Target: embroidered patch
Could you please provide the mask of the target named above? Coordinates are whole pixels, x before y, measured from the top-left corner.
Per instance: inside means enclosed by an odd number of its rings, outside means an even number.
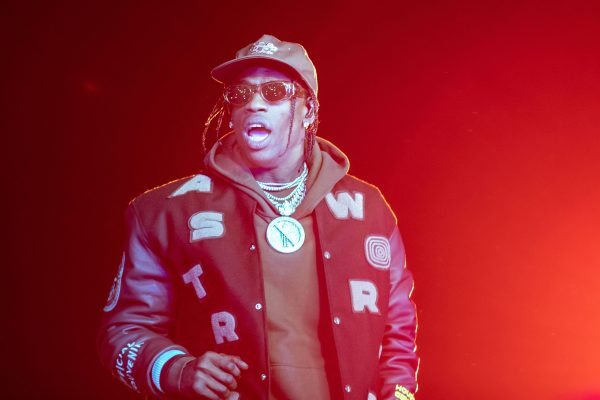
[[[347,192],[338,192],[335,196],[331,193],[328,193],[325,197],[326,203],[335,218],[342,220],[349,219],[350,215],[353,219],[360,220],[364,220],[364,195],[359,192],[354,192],[354,198]]]
[[[123,347],[117,356],[115,363],[115,370],[117,375],[122,382],[139,393],[139,389],[133,375],[133,370],[136,360],[141,348],[144,344],[144,342],[134,342],[128,343]]]
[[[168,197],[171,198],[183,195],[189,192],[209,193],[212,192],[212,181],[210,177],[200,174],[198,174],[187,181],[183,184],[175,191]]]
[[[109,312],[113,310],[117,304],[120,294],[121,284],[124,267],[125,261],[125,253],[123,253],[121,262],[119,266],[117,274],[114,279],[105,307],[103,308],[104,312]]]
[[[193,267],[182,276],[183,280],[185,284],[191,283],[193,286],[197,296],[199,300],[200,299],[205,298],[207,294],[199,279],[203,272],[201,266],[198,264]]]
[[[278,49],[273,43],[261,41],[256,43],[250,48],[249,54],[261,54],[272,55],[279,50]]]
[[[396,385],[395,390],[395,398],[402,400],[414,400],[414,396],[408,389],[403,386],[399,385]]]
[[[373,282],[365,280],[350,280],[349,283],[351,295],[353,311],[357,313],[363,313],[367,310],[373,314],[379,314],[379,310],[377,306],[378,291],[376,286]]]
[[[216,343],[221,344],[226,341],[230,342],[238,340],[239,338],[235,331],[236,323],[235,319],[233,315],[227,312],[220,312],[212,314],[211,319],[211,323]]]
[[[192,242],[209,238],[217,238],[223,236],[225,230],[223,222],[223,213],[210,211],[199,212],[192,215],[189,220],[188,224],[191,230],[190,235],[190,242]]]
[[[386,237],[380,236],[368,236],[365,240],[365,255],[368,262],[372,267],[379,269],[387,269],[390,267],[391,259],[391,253],[389,241]]]

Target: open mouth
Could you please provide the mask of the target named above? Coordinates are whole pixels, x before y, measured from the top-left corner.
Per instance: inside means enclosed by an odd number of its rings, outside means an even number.
[[[252,143],[259,143],[263,141],[268,137],[271,132],[271,130],[267,128],[263,125],[259,123],[254,123],[249,125],[246,131],[246,134],[251,144]]]

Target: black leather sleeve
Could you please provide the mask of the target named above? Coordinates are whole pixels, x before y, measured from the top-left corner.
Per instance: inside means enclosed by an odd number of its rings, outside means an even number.
[[[397,226],[389,239],[392,256],[390,268],[390,283],[391,283],[387,321],[383,337],[379,369],[379,394],[378,399],[411,399],[417,387],[416,376],[418,361],[415,342],[416,338],[417,321],[415,305],[411,300],[411,295],[413,288],[413,278],[411,272],[406,268],[404,247]]]
[[[151,380],[152,366],[156,358],[166,351],[173,349],[179,349],[185,352],[185,349],[173,343],[167,336],[171,327],[174,311],[173,275],[163,264],[149,246],[148,240],[133,203],[128,208],[125,216],[127,231],[126,245],[120,270],[115,280],[109,301],[105,308],[97,343],[98,351],[102,364],[107,368],[122,382],[138,392],[159,395]]]

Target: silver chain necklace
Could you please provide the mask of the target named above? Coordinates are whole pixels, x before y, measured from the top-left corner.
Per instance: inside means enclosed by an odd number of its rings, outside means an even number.
[[[304,163],[302,172],[297,178],[290,182],[285,183],[281,183],[273,182],[269,183],[257,181],[258,185],[265,191],[275,192],[280,191],[294,187],[298,185],[305,180],[308,174],[308,169],[306,163]]]
[[[305,239],[305,233],[301,223],[290,216],[304,199],[306,192],[306,185],[308,173],[308,169],[305,162],[302,173],[297,178],[290,182],[284,183],[268,183],[257,181],[259,186],[263,191],[268,200],[274,205],[281,216],[272,220],[267,227],[266,234],[267,241],[272,248],[281,253],[293,253],[302,247]],[[278,197],[269,192],[277,192],[293,188],[291,193],[283,197]]]
[[[293,214],[293,213],[305,197],[306,191],[306,182],[308,173],[308,169],[305,162],[302,173],[297,178],[290,182],[284,183],[268,183],[257,181],[258,185],[263,191],[268,200],[273,204],[281,215],[286,216]],[[283,197],[278,197],[268,192],[277,192],[292,188],[294,187],[294,191]]]

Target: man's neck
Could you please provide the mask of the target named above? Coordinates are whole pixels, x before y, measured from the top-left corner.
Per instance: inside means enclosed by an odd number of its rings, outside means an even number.
[[[302,173],[304,162],[304,160],[300,160],[296,165],[287,168],[283,167],[284,166],[271,169],[257,168],[251,168],[251,172],[254,177],[256,181],[271,183],[284,183],[292,181],[298,177]]]

